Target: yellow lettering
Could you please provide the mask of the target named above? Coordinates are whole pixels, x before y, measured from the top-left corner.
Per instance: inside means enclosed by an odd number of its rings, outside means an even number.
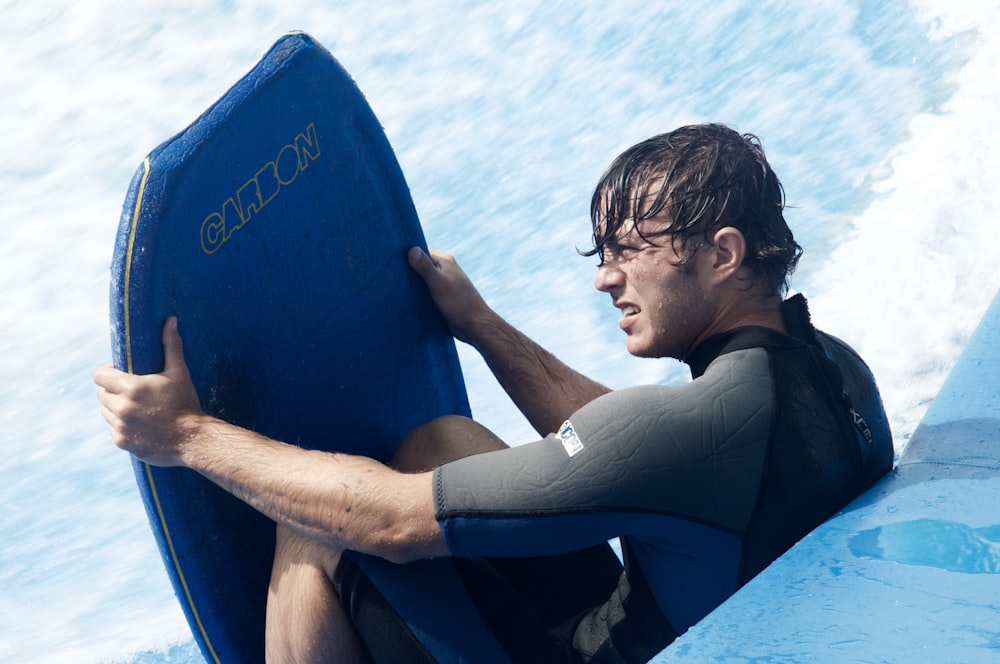
[[[320,154],[318,139],[316,133],[315,123],[310,123],[307,127],[305,133],[299,133],[295,139],[295,144],[299,158],[299,170],[305,170],[310,162],[316,160]]]
[[[243,223],[263,207],[260,191],[256,178],[249,180],[238,190],[237,195],[239,213]]]
[[[299,158],[294,144],[290,144],[282,147],[275,161],[275,169],[278,181],[282,186],[286,186],[292,183],[298,174],[299,170]]]
[[[276,166],[274,162],[268,162],[265,166],[258,171],[255,177],[258,184],[258,189],[261,203],[261,207],[266,206],[277,194],[280,189],[280,183],[278,179]]]
[[[207,254],[212,254],[230,239],[233,233],[241,228],[275,198],[283,187],[290,185],[309,164],[317,159],[321,153],[315,123],[310,123],[303,132],[298,133],[292,142],[281,147],[273,161],[267,162],[231,196],[225,200],[220,211],[210,213],[202,222],[200,230],[202,250]]]
[[[233,231],[240,228],[249,219],[243,216],[233,197],[229,197],[223,205],[222,215],[224,226],[226,230],[226,236],[224,241],[228,241]],[[234,218],[239,221],[233,222]]]
[[[213,254],[225,241],[225,225],[224,220],[221,214],[216,212],[207,216],[202,224],[201,231],[201,242],[204,253]]]

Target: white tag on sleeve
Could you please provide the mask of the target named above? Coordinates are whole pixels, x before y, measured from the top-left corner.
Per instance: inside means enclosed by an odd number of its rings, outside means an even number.
[[[569,457],[571,457],[583,450],[584,446],[582,442],[576,433],[570,421],[566,420],[561,426],[558,433],[561,442]]]

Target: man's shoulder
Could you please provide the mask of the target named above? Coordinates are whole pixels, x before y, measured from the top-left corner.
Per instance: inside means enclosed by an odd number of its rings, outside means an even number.
[[[746,326],[732,329],[715,335],[698,346],[685,360],[691,369],[693,377],[698,378],[711,366],[716,364],[724,358],[740,351],[800,348],[805,345],[803,341],[772,328],[760,326]]]

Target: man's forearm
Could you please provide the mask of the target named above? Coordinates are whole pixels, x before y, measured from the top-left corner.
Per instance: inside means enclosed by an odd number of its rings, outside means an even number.
[[[538,344],[492,312],[488,323],[480,324],[470,338],[470,342],[482,355],[498,381],[539,434],[544,436],[555,431],[571,414],[590,401],[611,391],[607,387],[572,369]]]
[[[588,402],[611,390],[570,368],[506,322],[491,309],[451,255],[431,250],[431,259],[417,246],[407,253],[409,264],[425,280],[434,301],[456,339],[469,343],[478,349],[502,386],[535,429],[543,436],[555,431],[569,415]]]
[[[184,465],[196,471],[271,518],[307,536],[341,548],[361,551],[399,562],[448,554],[434,516],[430,473],[403,475],[369,458],[308,450],[278,442],[207,416],[200,416],[191,442],[185,445],[181,458]]]

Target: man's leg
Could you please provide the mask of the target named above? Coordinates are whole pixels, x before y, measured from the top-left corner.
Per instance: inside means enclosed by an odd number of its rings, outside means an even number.
[[[421,472],[430,470],[441,464],[467,456],[506,448],[508,446],[488,429],[472,420],[461,416],[444,416],[433,420],[417,428],[408,435],[399,446],[389,465],[402,472]]]
[[[268,594],[265,645],[267,663],[274,664],[320,662],[368,663],[368,657],[335,591],[331,580],[340,558],[340,551],[298,534],[279,524],[276,533],[276,550]]]
[[[279,524],[276,534],[276,550],[267,602],[266,653],[269,664],[292,662],[368,662],[368,656],[337,594],[332,581],[342,554],[339,550],[296,533]],[[506,447],[499,439],[485,428],[466,418],[447,416],[432,421],[414,430],[400,445],[390,465],[404,472],[427,470],[452,459]]]

